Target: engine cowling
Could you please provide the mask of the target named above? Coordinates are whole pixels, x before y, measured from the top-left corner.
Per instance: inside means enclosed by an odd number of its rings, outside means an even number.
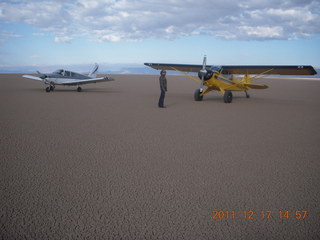
[[[205,73],[203,71],[199,71],[198,74],[199,80],[200,78],[201,80],[203,75],[203,80],[206,81],[210,79],[211,79],[211,78],[213,75],[213,71],[208,69],[207,69]]]

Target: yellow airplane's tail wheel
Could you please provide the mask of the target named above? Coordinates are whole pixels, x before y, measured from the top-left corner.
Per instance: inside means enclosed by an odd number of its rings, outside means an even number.
[[[194,94],[194,97],[195,101],[202,101],[203,100],[203,96],[201,96],[201,92],[202,93],[200,89],[197,89]]]
[[[225,91],[224,96],[224,102],[227,103],[231,103],[232,101],[233,96],[231,91],[227,90],[229,91]]]

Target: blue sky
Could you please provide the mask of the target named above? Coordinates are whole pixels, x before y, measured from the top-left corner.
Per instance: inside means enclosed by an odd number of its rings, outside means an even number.
[[[89,65],[95,62],[106,65],[125,66],[139,66],[146,62],[160,62],[202,64],[203,55],[207,55],[209,64],[223,65],[230,64],[265,64],[310,65],[320,68],[320,2],[316,0],[271,0],[267,1],[253,0],[238,1],[234,0],[187,0],[183,1],[179,0],[81,0],[75,1],[67,0],[46,1],[42,0],[26,1],[13,0],[0,2],[0,69],[11,67],[46,67],[62,65]]]

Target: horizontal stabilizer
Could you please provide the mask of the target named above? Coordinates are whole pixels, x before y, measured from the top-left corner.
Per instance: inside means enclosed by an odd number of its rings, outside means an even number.
[[[269,87],[266,85],[251,84],[243,84],[246,86],[252,89],[265,89]]]

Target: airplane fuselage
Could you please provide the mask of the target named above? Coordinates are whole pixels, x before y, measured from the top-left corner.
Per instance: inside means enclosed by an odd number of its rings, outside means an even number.
[[[215,90],[219,91],[222,89],[227,89],[231,91],[246,91],[250,89],[246,86],[242,84],[240,84],[235,81],[234,80],[232,75],[230,76],[226,76],[216,73],[209,79],[210,80],[204,81],[204,85],[213,90]]]

